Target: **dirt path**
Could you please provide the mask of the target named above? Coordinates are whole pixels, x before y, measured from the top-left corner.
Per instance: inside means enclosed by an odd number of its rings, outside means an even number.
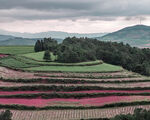
[[[23,78],[21,79],[25,78],[23,79],[28,78],[37,78],[34,74],[34,73],[25,72],[19,71],[17,71],[3,67],[0,67],[0,77],[7,78],[15,79],[16,78]]]

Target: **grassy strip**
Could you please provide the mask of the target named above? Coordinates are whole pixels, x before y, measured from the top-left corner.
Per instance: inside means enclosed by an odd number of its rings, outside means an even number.
[[[33,85],[31,86],[19,86],[13,87],[15,86],[11,87],[0,87],[0,90],[3,91],[38,91],[36,90],[41,91],[51,91],[49,90],[56,91],[65,91],[63,92],[67,91],[65,92],[69,91],[69,92],[73,91],[77,91],[92,90],[132,90],[130,91],[135,90],[150,90],[150,87],[142,87],[126,88],[119,88],[107,87],[91,86],[64,86],[48,85]]]
[[[150,93],[37,93],[35,94],[24,94],[8,95],[0,95],[0,98],[26,98],[28,99],[39,98],[39,97],[43,99],[47,99],[58,98],[73,98],[78,99],[87,98],[100,97],[115,96],[150,96]]]
[[[35,73],[33,72],[44,73],[109,73],[120,72],[124,70],[122,69],[123,70],[109,71],[40,71],[28,70],[30,67],[25,68],[27,67],[20,68],[12,66],[5,64],[3,64],[0,60],[0,66],[2,66],[13,70],[25,72],[30,72]],[[68,67],[66,66],[59,66],[62,67]],[[75,66],[78,67],[82,67],[80,66]],[[37,66],[34,64],[33,64],[33,65]],[[59,67],[58,65],[57,67]]]
[[[28,58],[29,58],[35,61],[38,61],[45,62],[43,58],[44,54],[44,51],[40,51],[42,52],[36,52],[24,54],[20,55]],[[53,55],[53,53],[49,53],[51,54],[51,60],[54,61],[55,61],[56,56]]]
[[[12,56],[10,56],[0,59],[1,65],[4,66],[14,68],[26,68],[33,67],[37,67],[37,65],[33,65],[22,62],[17,60]]]
[[[113,83],[111,84],[115,83],[113,84],[118,83],[130,83],[145,82],[150,82],[150,79],[138,80],[132,80],[128,81],[122,80],[114,80],[116,81],[106,80],[108,81],[103,80],[97,81],[99,80],[82,80],[78,79],[80,80],[74,79],[61,79],[57,78],[59,79],[52,78],[48,79],[49,78],[44,79],[40,78],[34,79],[8,79],[0,78],[0,81],[7,82],[23,83],[49,83],[49,84],[53,83],[68,84],[76,84],[93,83],[97,84],[95,83]]]
[[[25,46],[21,45],[23,46],[0,46],[0,53],[7,54],[22,54],[34,52],[34,46],[30,46],[24,45]]]
[[[16,56],[16,60],[17,59],[21,61],[27,61],[25,62],[29,61],[31,61],[29,62],[28,62],[30,65],[30,62],[33,62],[31,64],[34,64],[40,65],[43,66],[41,65],[50,66],[89,66],[103,64],[103,61],[99,60],[86,62],[76,63],[64,63],[52,62],[48,62],[40,61],[24,56]]]
[[[138,101],[134,102],[122,102],[118,103],[106,104],[102,106],[54,106],[38,107],[33,106],[17,105],[6,105],[0,104],[0,109],[6,109],[21,110],[59,110],[74,109],[72,110],[79,109],[83,109],[81,110],[88,109],[102,109],[107,108],[122,107],[131,106],[146,105],[150,105],[150,101]]]
[[[105,71],[107,72],[114,71],[119,71],[123,70],[123,68],[119,66],[112,65],[104,63],[103,64],[90,66],[44,66],[36,67],[26,68],[25,70],[35,71],[38,72],[42,72],[40,71],[47,72],[45,71],[52,72],[50,71],[55,72],[76,72],[83,73],[87,72],[90,73],[97,72],[97,73]]]

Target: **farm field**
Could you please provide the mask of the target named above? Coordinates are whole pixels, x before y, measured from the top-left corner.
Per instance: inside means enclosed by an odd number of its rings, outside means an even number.
[[[47,106],[77,106],[75,107],[80,106],[102,106],[106,104],[109,104],[123,102],[144,101],[148,101],[150,100],[150,96],[108,96],[106,97],[90,98],[75,99],[71,98],[63,99],[65,98],[60,98],[44,99],[38,98],[34,99],[16,98],[18,99],[14,98],[0,98],[0,104],[7,104],[11,105],[12,104],[16,104],[28,106],[44,107]]]
[[[35,67],[25,68],[25,70],[38,71],[51,71],[58,72],[56,71],[61,72],[104,72],[115,71],[119,71],[123,69],[121,67],[108,64],[102,63],[104,64],[99,65],[89,66],[81,66],[83,67],[77,66],[66,66],[68,67],[64,66],[45,66]]]
[[[121,113],[127,114],[128,113],[133,113],[134,109],[139,107],[148,109],[150,106],[150,78],[133,72],[128,71],[119,66],[108,64],[100,60],[86,62],[76,63],[59,63],[56,61],[50,62],[46,62],[42,60],[44,52],[40,52],[34,53],[32,46],[27,46],[17,47],[0,47],[0,52],[2,57],[0,57],[0,110],[9,109],[13,112],[13,120],[52,120],[61,120],[59,119],[66,120],[74,119],[78,120],[84,118],[86,119],[91,118],[109,118]],[[11,48],[12,49],[11,56],[10,53]],[[55,57],[52,55],[54,61]]]
[[[38,61],[45,61],[43,60],[44,52],[43,50],[42,52],[32,53],[23,54],[22,56],[24,56]],[[53,62],[56,58],[57,57],[52,54],[54,53],[51,53],[51,58]]]
[[[34,52],[34,47],[32,46],[0,46],[0,53],[3,54],[21,54]]]
[[[22,110],[24,111],[16,110],[11,110],[11,111],[13,114],[13,120],[60,120],[61,117],[61,120],[71,120],[75,118],[78,120],[85,118],[89,119],[94,118],[110,118],[116,116],[114,115],[123,114],[132,114],[134,112],[135,108],[137,108],[150,109],[150,105],[144,105],[142,106],[135,106],[121,107],[117,108],[103,109],[94,109],[78,110],[48,110],[36,111],[32,111]],[[0,110],[3,111],[3,110],[4,109]]]

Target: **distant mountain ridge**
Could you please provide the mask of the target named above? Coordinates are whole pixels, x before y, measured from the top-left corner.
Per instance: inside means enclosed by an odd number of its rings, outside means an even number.
[[[73,36],[78,37],[87,37],[91,38],[103,36],[104,35],[108,33],[88,33],[84,34],[80,33],[82,34],[78,33],[70,33],[58,31],[50,31],[46,32],[32,33],[27,33],[13,32],[8,31],[0,30],[0,34],[5,35],[10,35],[18,37],[29,38],[40,38],[49,37],[61,39],[65,39],[67,37],[75,37]]]
[[[36,41],[36,40],[45,38],[46,37],[51,37],[55,39],[60,43],[67,37],[74,37],[72,36],[81,37],[85,37],[94,38],[100,36],[105,35],[105,33],[96,33],[86,34],[70,33],[65,32],[53,31],[46,32],[36,33],[26,33],[12,32],[1,30],[0,31],[0,45],[34,45]]]
[[[131,46],[142,47],[150,47],[150,26],[142,25],[134,25],[136,26],[127,27],[115,32],[104,35],[104,36],[96,38],[99,40],[106,41],[118,42],[122,42],[130,44]]]

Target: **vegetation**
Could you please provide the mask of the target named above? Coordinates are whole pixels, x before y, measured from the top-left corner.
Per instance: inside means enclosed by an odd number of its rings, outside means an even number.
[[[111,118],[100,118],[86,119],[80,119],[83,120],[150,120],[150,110],[148,110],[140,108],[137,108],[135,109],[133,114],[129,114],[125,115],[125,114],[116,115],[115,117]]]
[[[53,51],[56,51],[57,57],[58,55],[57,61],[60,62],[69,63],[73,63],[85,61],[89,61],[97,59],[100,59],[107,63],[113,64],[115,65],[119,65],[123,67],[128,70],[129,70],[145,75],[150,75],[150,61],[149,63],[150,55],[150,49],[145,49],[147,48],[141,49],[134,47],[130,47],[130,45],[126,44],[125,46],[123,43],[109,42],[105,42],[99,41],[95,39],[85,38],[76,38],[74,37],[72,38],[69,37],[65,39],[62,44],[60,44],[54,47]],[[43,68],[46,69],[48,68]]]
[[[55,52],[53,51],[57,49],[57,45],[58,45],[56,40],[55,40],[51,38],[44,38],[44,40],[37,40],[37,41],[34,47],[34,51],[37,52],[48,50],[52,52]]]
[[[122,70],[122,67],[118,66],[116,66],[108,64],[102,63],[104,64],[89,66],[45,66],[35,67],[25,68],[25,70],[36,71],[42,71],[57,72],[105,72],[114,71],[118,71]]]
[[[32,62],[42,61],[43,64],[44,59],[43,61],[44,51],[41,52],[31,53],[30,53],[19,55],[22,57],[23,55],[23,57],[27,57],[26,60],[28,58],[34,60],[36,60]],[[50,53],[51,59],[53,61],[54,61],[56,57],[52,54],[54,53]],[[22,59],[24,58],[20,58]]]
[[[29,99],[38,98],[45,99],[60,98],[73,98],[77,99],[90,98],[103,97],[114,96],[112,97],[116,96],[114,97],[118,96],[117,97],[119,96],[121,98],[123,96],[134,96],[136,99],[136,96],[150,96],[150,93],[118,93],[120,92],[116,93],[54,93],[56,92],[52,93],[46,93],[42,92],[44,93],[36,93],[24,94],[8,95],[0,95],[0,98],[24,98]],[[145,101],[149,101],[146,99],[145,97]]]
[[[150,120],[150,110],[145,110],[147,109],[138,108],[140,109],[135,109],[133,116],[132,114],[123,115],[123,114],[115,116],[116,117],[109,119],[112,120]]]
[[[46,50],[44,54],[43,59],[46,61],[51,61],[51,57],[50,52],[49,50]]]
[[[90,109],[102,109],[107,108],[122,107],[129,106],[144,105],[150,105],[150,101],[138,101],[134,102],[124,102],[116,103],[106,104],[102,106],[54,106],[38,107],[33,106],[17,105],[13,104],[9,105],[5,104],[7,105],[0,104],[0,109],[7,109],[22,110],[61,110],[70,109],[68,110],[72,109],[70,110],[75,109],[73,110],[78,109],[84,110],[87,109],[85,110]]]
[[[12,120],[12,113],[8,110],[1,112],[0,115],[0,120]]]
[[[62,91],[66,92],[75,91],[94,90],[131,90],[129,91],[136,90],[150,90],[150,87],[135,87],[133,88],[129,87],[125,88],[119,87],[121,88],[117,87],[119,88],[109,87],[105,87],[95,86],[97,85],[93,86],[88,86],[90,85],[84,86],[74,86],[76,85],[72,86],[74,85],[70,86],[66,86],[60,85],[61,86],[53,85],[34,85],[30,86],[13,86],[5,87],[1,86],[0,89],[2,91],[38,91],[36,90],[41,91],[51,91],[49,90],[56,91]]]
[[[4,66],[15,69],[20,68],[24,68],[36,66],[38,65],[24,63],[24,62],[14,59],[16,58],[10,57],[6,57],[8,58],[4,58],[0,60],[1,65]]]
[[[22,54],[34,52],[34,46],[0,46],[0,53],[7,54]]]

